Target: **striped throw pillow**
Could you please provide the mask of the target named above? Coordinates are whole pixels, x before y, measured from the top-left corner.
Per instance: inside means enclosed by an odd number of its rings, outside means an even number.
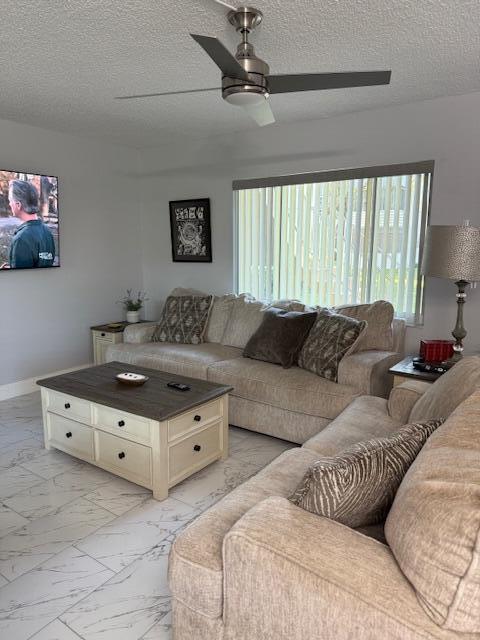
[[[308,471],[290,499],[296,505],[308,511],[337,521],[352,528],[367,526],[381,522],[385,519],[404,476],[430,435],[442,424],[444,420],[432,420],[427,422],[406,425],[390,436],[371,440],[355,444],[334,457],[325,457],[315,462]]]

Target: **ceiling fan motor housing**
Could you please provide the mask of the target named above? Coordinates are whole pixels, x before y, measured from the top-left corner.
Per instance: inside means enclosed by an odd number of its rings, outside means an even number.
[[[232,104],[244,104],[248,101],[253,102],[256,96],[268,98],[268,86],[265,76],[269,74],[269,66],[262,60],[255,55],[253,44],[248,42],[248,34],[262,21],[263,15],[260,11],[252,7],[244,6],[228,13],[228,19],[242,35],[242,42],[238,45],[235,57],[248,74],[248,81],[241,79],[224,76],[222,80],[222,97]]]

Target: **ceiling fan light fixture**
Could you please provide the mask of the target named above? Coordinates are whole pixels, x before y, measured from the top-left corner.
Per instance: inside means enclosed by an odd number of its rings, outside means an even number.
[[[266,98],[266,97],[263,93],[249,92],[237,92],[235,93],[231,93],[224,98],[228,103],[233,105],[242,107],[263,104]]]

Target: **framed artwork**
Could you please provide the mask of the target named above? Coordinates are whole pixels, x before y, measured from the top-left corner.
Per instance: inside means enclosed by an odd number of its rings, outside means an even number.
[[[210,202],[209,198],[204,199],[169,201],[172,251],[172,258],[174,262],[212,262],[211,230],[210,213]]]

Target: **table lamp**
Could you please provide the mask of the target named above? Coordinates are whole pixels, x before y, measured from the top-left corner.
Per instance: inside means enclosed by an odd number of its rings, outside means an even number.
[[[422,265],[422,275],[443,278],[453,280],[458,288],[457,299],[457,314],[456,325],[452,332],[455,341],[454,354],[448,364],[453,364],[461,358],[463,353],[463,341],[467,334],[463,322],[463,306],[466,300],[466,288],[470,283],[480,281],[480,229],[470,226],[468,222],[460,226],[453,226],[435,225],[427,228]]]

